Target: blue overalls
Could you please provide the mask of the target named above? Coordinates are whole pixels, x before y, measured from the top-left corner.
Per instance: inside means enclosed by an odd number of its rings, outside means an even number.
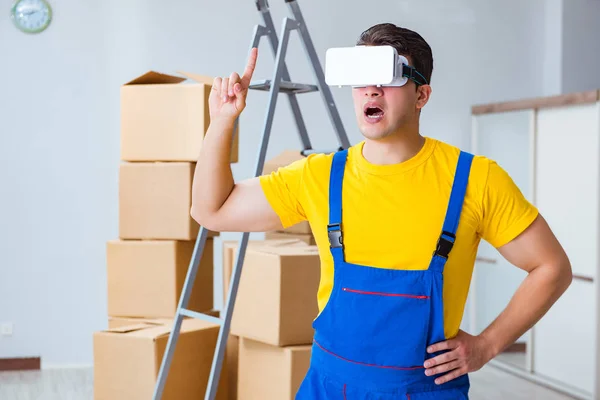
[[[331,170],[329,193],[329,223],[328,228],[330,247],[334,262],[334,280],[332,292],[326,306],[312,324],[315,330],[310,367],[296,395],[296,400],[364,400],[368,399],[387,400],[395,399],[416,400],[468,399],[470,383],[467,374],[440,385],[434,383],[435,376],[425,376],[424,360],[439,355],[425,352],[428,345],[445,340],[443,313],[443,269],[455,239],[473,156],[465,152],[460,153],[442,232],[436,246],[427,270],[394,270],[354,264],[345,261],[342,237],[342,185],[347,155],[347,149],[334,154]]]

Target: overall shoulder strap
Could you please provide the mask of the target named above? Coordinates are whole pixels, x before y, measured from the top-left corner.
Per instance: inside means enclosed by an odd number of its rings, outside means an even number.
[[[442,270],[453,246],[456,238],[456,234],[462,210],[473,158],[473,154],[461,151],[459,156],[452,188],[444,222],[443,227],[434,252],[433,259],[440,258],[442,263],[433,263],[432,265],[439,265]]]
[[[342,223],[342,193],[343,179],[348,151],[349,150],[345,149],[337,152],[334,154],[331,167],[329,189],[329,212],[328,235],[331,249],[334,259],[341,258],[340,261],[343,260],[343,246]]]

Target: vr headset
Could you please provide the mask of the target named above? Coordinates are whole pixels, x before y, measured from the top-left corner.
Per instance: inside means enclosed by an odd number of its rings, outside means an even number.
[[[424,76],[413,67],[408,65],[406,57],[399,55],[394,47],[388,45],[374,46],[359,45],[352,47],[330,48],[326,52],[325,82],[331,86],[350,86],[355,88],[368,86],[389,87],[399,87],[405,85],[409,79],[420,85],[429,84]]]

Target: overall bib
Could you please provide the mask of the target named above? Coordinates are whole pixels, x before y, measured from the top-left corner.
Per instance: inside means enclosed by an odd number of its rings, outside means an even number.
[[[430,354],[425,351],[428,345],[445,340],[443,312],[443,269],[455,239],[473,156],[465,152],[460,153],[443,228],[432,256],[428,270],[392,270],[345,262],[342,227],[342,185],[347,155],[347,150],[336,152],[332,162],[329,193],[329,223],[328,228],[330,247],[334,262],[334,280],[332,292],[326,306],[312,324],[315,330],[310,367],[296,395],[296,400],[390,400],[394,399],[417,400],[468,399],[469,379],[467,374],[441,385],[434,384],[435,376],[425,376],[424,360],[442,353]]]

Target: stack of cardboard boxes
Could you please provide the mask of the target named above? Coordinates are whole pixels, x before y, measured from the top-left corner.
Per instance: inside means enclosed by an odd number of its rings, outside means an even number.
[[[190,217],[193,174],[209,121],[208,99],[213,79],[184,72],[181,76],[167,75],[151,71],[125,84],[121,89],[121,161],[119,175],[119,238],[107,242],[108,329],[94,333],[94,396],[95,400],[148,399],[152,397],[200,226]],[[269,232],[265,241],[251,241],[246,253],[217,396],[218,400],[250,399],[273,400],[292,399],[308,369],[313,332],[312,323],[318,312],[316,293],[320,278],[320,261],[309,224],[303,223],[279,232]],[[204,399],[219,329],[217,325],[186,317],[183,322],[162,399]],[[213,309],[213,264],[215,232],[209,232],[188,306],[190,310],[219,316]],[[237,242],[223,242],[224,291],[227,295],[237,249]],[[302,157],[299,152],[287,151],[266,163],[263,174],[267,174]],[[239,126],[232,143],[231,162],[238,161]]]
[[[320,263],[317,248],[297,239],[281,239],[279,240],[250,241],[243,262],[230,333],[230,343],[237,343],[238,357],[229,356],[228,360],[237,359],[237,366],[229,366],[237,371],[237,400],[280,400],[293,399],[309,367],[313,334],[312,322],[318,312],[316,296],[320,278]],[[224,270],[224,292],[227,296],[234,264],[237,258],[237,241],[226,241],[224,245],[223,262]]]
[[[307,221],[305,221],[279,231],[274,231],[266,232],[265,239],[290,239],[292,238],[300,240],[310,245],[315,245],[315,240],[310,225]],[[269,174],[278,170],[278,168],[286,166],[304,157],[301,155],[300,151],[294,150],[287,150],[264,163],[263,174]]]
[[[150,399],[152,395],[200,226],[190,217],[192,183],[195,165],[209,122],[208,98],[213,79],[193,74],[184,74],[190,81],[184,77],[148,72],[121,87],[121,161],[119,175],[119,238],[107,243],[107,280],[109,325],[107,330],[94,333],[94,377],[95,399]],[[194,319],[184,319],[162,399],[198,399],[204,397],[219,329],[217,325]],[[215,232],[210,232],[203,253],[188,308],[194,311],[215,315],[213,308],[213,261]],[[222,374],[217,399],[224,400],[228,398],[227,374]],[[238,131],[233,141],[231,162],[238,162]]]

